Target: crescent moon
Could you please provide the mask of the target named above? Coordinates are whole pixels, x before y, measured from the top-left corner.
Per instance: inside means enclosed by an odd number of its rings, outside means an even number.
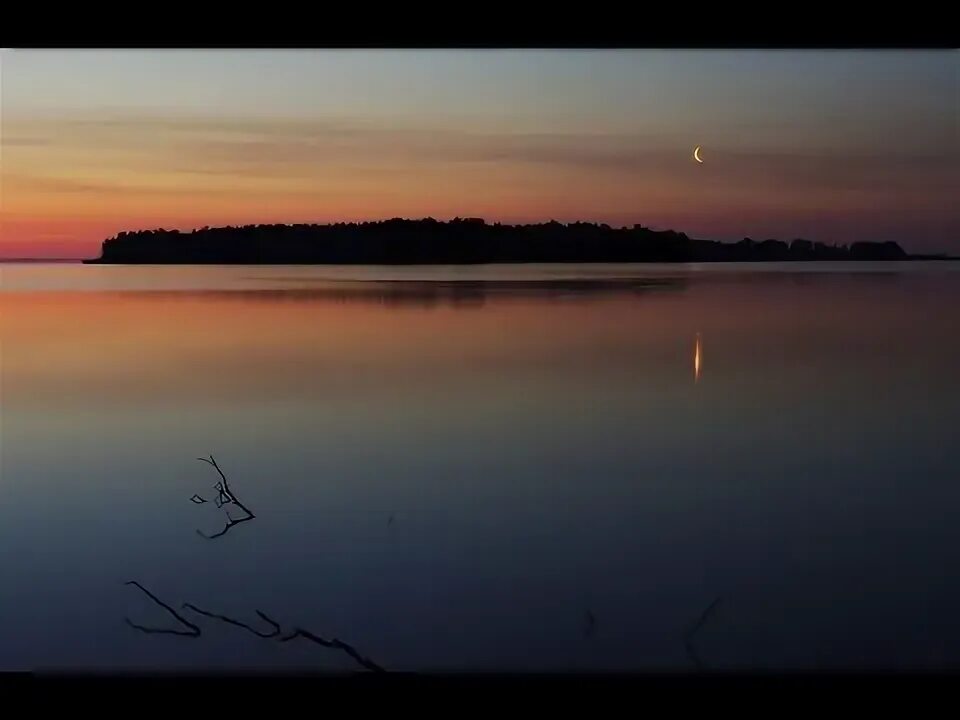
[[[699,156],[700,146],[697,146],[694,151],[693,155],[695,160],[699,163],[703,162],[701,158]]]

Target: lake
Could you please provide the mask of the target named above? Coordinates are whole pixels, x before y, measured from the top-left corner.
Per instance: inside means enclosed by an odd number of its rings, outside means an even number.
[[[436,671],[577,671],[743,669],[934,669],[960,666],[960,453],[960,263],[448,267],[154,267],[0,264],[0,669],[356,669],[347,653],[299,639],[282,643],[183,607],[184,602],[270,632],[258,609],[283,627],[341,640],[386,669]],[[124,621],[150,629],[187,629],[128,581],[136,581],[202,631],[199,637],[141,632]],[[212,455],[228,479],[231,495],[220,508],[217,470],[197,459]],[[205,540],[243,515],[232,496],[256,516]]]

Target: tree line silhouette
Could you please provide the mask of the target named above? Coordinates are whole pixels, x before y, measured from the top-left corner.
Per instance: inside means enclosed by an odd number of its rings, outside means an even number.
[[[798,238],[789,243],[773,239],[758,241],[747,238],[735,243],[694,239],[681,232],[651,229],[640,225],[619,228],[586,222],[513,225],[487,222],[478,218],[456,218],[448,223],[429,218],[414,221],[398,218],[384,221],[325,224],[267,224],[200,228],[189,232],[161,229],[123,232],[103,242],[101,256],[86,263],[233,264],[425,264],[673,262],[857,260],[900,260],[910,258],[896,242],[856,242],[850,245],[830,245]]]

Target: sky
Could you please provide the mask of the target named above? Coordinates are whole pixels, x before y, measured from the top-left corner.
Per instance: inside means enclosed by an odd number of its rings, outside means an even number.
[[[402,50],[5,50],[0,51],[0,257],[96,257],[102,240],[123,230],[254,223],[330,222],[398,217],[482,217],[492,222],[589,221],[676,229],[694,237],[723,240],[803,237],[829,243],[894,240],[910,251],[960,253],[960,51]],[[692,158],[699,144],[702,165]]]

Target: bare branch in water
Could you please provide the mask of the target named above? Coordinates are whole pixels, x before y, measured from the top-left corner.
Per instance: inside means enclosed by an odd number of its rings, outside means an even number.
[[[586,638],[592,637],[596,632],[597,621],[592,611],[588,609],[585,613],[584,617],[583,632],[583,636]]]
[[[264,613],[258,609],[254,611],[265,621],[270,624],[274,626],[275,630],[275,634],[278,635],[282,632],[279,624]]]
[[[386,672],[383,668],[370,659],[363,656],[352,646],[336,638],[327,640],[301,628],[296,628],[289,634],[284,636],[280,625],[260,610],[256,610],[256,614],[274,629],[270,632],[264,632],[242,621],[202,609],[190,603],[183,603],[182,607],[205,617],[218,620],[227,624],[242,628],[262,639],[278,638],[280,642],[287,642],[300,637],[325,647],[342,651],[355,660],[361,667],[376,672]],[[208,458],[197,459],[212,466],[222,478],[214,487],[218,493],[215,499],[217,507],[223,507],[227,520],[223,530],[209,536],[198,529],[197,533],[203,537],[210,540],[223,536],[235,525],[255,519],[256,515],[240,501],[230,488],[228,480],[212,455]],[[201,633],[200,628],[179,615],[173,608],[163,602],[135,581],[130,581],[125,584],[136,586],[156,603],[166,610],[189,630],[150,628],[136,624],[125,618],[128,625],[142,632],[150,634],[171,634],[183,636],[199,637]],[[237,505],[247,516],[237,519],[233,518],[225,506],[230,504]],[[190,500],[198,505],[208,501],[196,493]],[[392,514],[387,524],[392,524],[394,519]]]
[[[359,654],[357,650],[351,646],[336,638],[329,641],[301,628],[296,628],[291,634],[281,638],[280,641],[285,642],[301,637],[328,648],[338,649],[344,652],[354,659],[358,664],[367,669],[376,672],[386,672],[386,670],[371,660]]]
[[[230,516],[229,509],[225,510],[227,521],[223,529],[215,534],[209,535],[198,529],[197,533],[206,539],[211,540],[223,536],[234,526],[253,519],[257,517],[237,497],[230,489],[227,478],[211,454],[210,459],[202,458],[197,459],[210,465],[216,470],[222,479],[213,487],[218,491],[218,495],[215,499],[218,508],[230,504],[237,505],[247,516],[236,520]]]
[[[706,666],[699,657],[694,644],[694,636],[702,627],[710,615],[719,603],[721,598],[718,595],[706,608],[701,614],[698,619],[687,631],[684,638],[686,650],[688,655],[698,670],[705,670]]]
[[[218,496],[214,499],[218,508],[223,506],[228,503],[233,502],[234,498],[230,494],[224,487],[223,482],[218,482],[213,486],[218,492]]]
[[[124,618],[127,624],[140,631],[149,634],[169,634],[192,637],[198,637],[202,634],[200,628],[187,620],[175,611],[171,606],[167,605],[136,581],[127,581],[125,585],[133,585],[139,589],[158,605],[163,608],[175,618],[175,619],[190,630],[186,630],[155,628],[150,628],[134,623],[128,618]]]
[[[216,469],[222,479],[223,488],[229,492],[229,487],[227,478],[219,467],[211,453],[209,459],[205,458],[196,458],[210,465]]]
[[[234,526],[250,520],[255,519],[255,516],[251,515],[238,520],[234,520],[228,517],[228,520],[223,529],[220,531],[211,535],[206,534],[197,528],[197,534],[206,539],[211,540],[215,539],[224,535]]]
[[[246,623],[227,616],[204,610],[190,603],[184,603],[183,607],[205,617],[218,620],[233,626],[242,628],[259,637],[265,639],[277,638],[281,642],[286,642],[299,638],[309,640],[324,647],[339,650],[347,654],[362,667],[373,672],[386,672],[386,670],[369,658],[362,655],[352,646],[336,638],[328,640],[301,628],[296,628],[287,635],[282,635],[282,630],[280,624],[259,610],[255,611],[260,618],[273,627],[273,632],[263,632]]]
[[[280,635],[282,631],[279,625],[259,610],[256,611],[259,616],[274,627],[274,631],[267,633],[262,632],[243,622],[228,617],[203,610],[189,603],[184,603],[183,607],[189,609],[198,614],[218,620],[247,630],[257,636],[263,638],[272,638]]]

